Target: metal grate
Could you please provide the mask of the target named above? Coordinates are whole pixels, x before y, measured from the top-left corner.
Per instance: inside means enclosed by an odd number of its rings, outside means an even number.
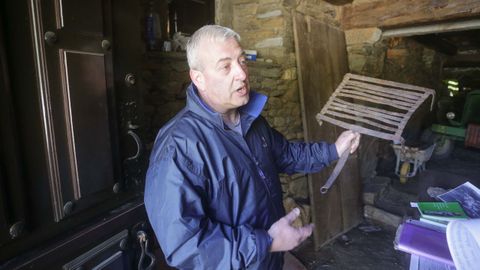
[[[325,121],[344,128],[353,130],[363,134],[394,141],[396,144],[405,142],[401,135],[405,126],[415,110],[432,94],[432,98],[431,109],[433,106],[435,91],[431,89],[400,83],[347,73],[340,84],[331,96],[319,114],[317,114],[316,118],[320,125]]]

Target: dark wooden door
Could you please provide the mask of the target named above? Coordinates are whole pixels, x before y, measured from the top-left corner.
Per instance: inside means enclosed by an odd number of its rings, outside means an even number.
[[[45,1],[32,3],[31,11],[33,26],[37,78],[39,89],[43,138],[47,154],[48,175],[54,220],[58,222],[66,216],[113,196],[114,192],[119,190],[120,176],[118,157],[118,144],[114,92],[113,82],[112,45],[113,41],[112,30],[111,5],[110,1],[86,0],[88,1]]]
[[[314,117],[321,109],[342,79],[348,71],[348,62],[344,34],[342,30],[308,16],[294,12],[294,32],[303,116],[303,122],[306,141],[324,140],[333,143],[343,130],[339,127],[324,123],[321,127]],[[335,237],[355,226],[362,220],[361,189],[358,167],[358,156],[355,154],[350,156],[335,184],[326,195],[320,194],[320,188],[326,181],[332,171],[333,166],[309,177],[310,196],[312,207],[312,219],[315,224],[314,237],[316,249],[320,247]]]
[[[0,2],[0,108],[2,124],[0,128],[0,269],[52,269],[102,266],[132,268],[140,255],[136,230],[148,230],[142,195],[145,154],[142,150],[140,115],[140,93],[137,79],[141,63],[143,48],[141,25],[142,7],[138,1],[82,0],[63,1],[53,0],[40,0],[22,1],[9,0]],[[151,248],[154,240],[150,233]]]
[[[19,158],[18,139],[18,133],[16,127],[16,122],[12,104],[12,94],[10,86],[10,78],[8,70],[7,55],[5,44],[5,38],[3,17],[0,12],[0,124],[0,150],[0,240],[0,246],[9,242],[10,239],[18,236],[25,224],[26,216],[26,200],[24,192],[23,194],[24,187],[23,183],[18,180],[22,178],[21,162]]]

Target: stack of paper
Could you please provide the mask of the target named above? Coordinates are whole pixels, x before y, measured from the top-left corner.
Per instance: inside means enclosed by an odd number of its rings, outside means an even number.
[[[409,270],[454,270],[457,269],[453,266],[441,263],[424,257],[413,254],[412,253],[410,260],[410,265]]]
[[[457,270],[467,270],[480,269],[480,219],[471,219],[473,220],[452,221],[447,228],[447,240],[450,251]]]
[[[408,220],[398,227],[394,248],[411,254],[410,270],[476,270],[480,269],[479,263],[480,259],[480,190],[470,183],[467,182],[458,187],[438,196],[442,202],[411,202],[412,207],[416,207],[421,215],[420,220]]]

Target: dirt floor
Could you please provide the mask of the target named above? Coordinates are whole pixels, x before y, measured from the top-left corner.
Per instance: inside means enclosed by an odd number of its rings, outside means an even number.
[[[393,249],[394,232],[390,231],[384,230],[379,227],[368,224],[361,224],[322,248],[318,251],[314,251],[313,242],[309,240],[304,244],[292,253],[310,270],[331,270],[335,269],[350,270],[356,269],[357,270],[398,270],[407,269],[408,258],[406,254]]]
[[[332,269],[345,270],[368,270],[400,270],[409,268],[409,255],[394,249],[394,228],[385,228],[365,222],[326,245],[318,251],[314,250],[312,241],[308,240],[292,253],[303,263],[308,270]],[[448,160],[432,160],[427,163],[427,170],[420,172],[414,177],[409,179],[406,184],[401,184],[394,173],[394,164],[392,160],[383,163],[384,168],[379,168],[378,172],[391,179],[389,186],[383,193],[384,196],[378,199],[374,206],[403,217],[415,217],[416,211],[409,206],[409,202],[413,200],[435,200],[427,194],[428,187],[437,187],[445,189],[453,188],[468,181],[480,188],[480,151],[476,149],[466,149],[459,144]]]

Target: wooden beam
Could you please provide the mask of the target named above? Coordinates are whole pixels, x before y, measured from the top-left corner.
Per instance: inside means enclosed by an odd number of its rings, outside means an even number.
[[[467,31],[478,29],[480,29],[480,19],[472,19],[468,20],[464,20],[452,22],[437,23],[428,25],[414,26],[406,27],[391,29],[387,29],[383,31],[382,36],[385,37],[401,37],[422,35],[442,33],[450,32]]]
[[[467,55],[458,55],[450,57],[448,57],[445,61],[443,65],[443,67],[447,68],[448,67],[480,67],[480,54],[469,54]]]
[[[343,5],[347,4],[352,3],[353,0],[324,0],[324,1],[329,3],[333,5]]]
[[[448,20],[471,18],[480,15],[480,0],[445,1],[417,0],[400,0],[396,1],[386,0],[379,0],[379,1],[348,5],[343,8],[342,23],[344,29],[363,28],[369,27],[390,28],[400,27],[438,22]]]

